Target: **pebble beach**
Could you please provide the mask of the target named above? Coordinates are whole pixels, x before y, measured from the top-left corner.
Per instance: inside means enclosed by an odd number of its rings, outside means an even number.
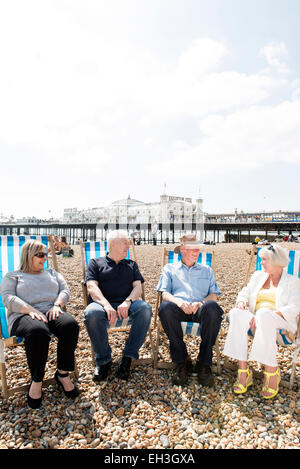
[[[81,283],[83,278],[80,246],[74,246],[74,258],[57,257],[59,269],[67,281],[71,292],[68,311],[75,316],[81,327],[76,357],[79,374],[78,385],[83,393],[74,401],[67,399],[55,384],[43,389],[43,402],[40,409],[32,410],[27,406],[25,393],[18,393],[4,401],[1,397],[0,414],[0,449],[197,449],[300,449],[300,365],[297,370],[296,383],[291,391],[281,382],[278,395],[273,400],[265,400],[261,395],[262,379],[257,377],[245,395],[236,396],[232,390],[236,375],[234,371],[225,367],[222,353],[228,325],[224,319],[219,336],[222,369],[220,376],[215,375],[215,388],[203,388],[192,376],[186,386],[173,386],[171,382],[171,371],[162,369],[154,370],[152,364],[135,366],[128,382],[118,380],[114,374],[128,333],[110,334],[110,342],[113,352],[113,367],[107,381],[97,384],[93,383],[93,368],[90,343],[83,321],[84,304]],[[205,250],[213,249],[215,277],[222,293],[218,301],[226,314],[233,307],[237,294],[243,286],[248,266],[250,244],[231,243],[206,246]],[[162,266],[163,245],[154,246],[142,245],[135,247],[138,264],[145,280],[145,299],[151,304],[154,316],[156,300],[156,289]],[[18,384],[31,382],[23,346],[12,350],[6,350],[9,383]],[[278,358],[283,380],[288,382],[292,352],[290,348],[278,347]],[[53,376],[56,369],[56,344],[52,339],[45,378]],[[159,353],[160,360],[169,360],[168,340],[162,332]],[[148,336],[140,352],[140,358],[151,358],[151,346]],[[196,358],[199,344],[191,336],[187,340],[191,357]],[[300,249],[300,244],[281,243],[290,249]],[[258,363],[249,363],[254,370],[259,369]],[[254,261],[250,272],[255,269]],[[154,340],[157,333],[153,330]]]

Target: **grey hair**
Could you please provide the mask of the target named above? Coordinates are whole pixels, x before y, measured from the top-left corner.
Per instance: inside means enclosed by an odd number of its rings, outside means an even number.
[[[110,245],[111,241],[113,241],[117,239],[129,239],[128,234],[126,230],[113,230],[108,234],[107,239],[108,250],[110,249]]]
[[[271,246],[262,248],[259,252],[258,254],[261,258],[262,255],[267,255],[273,266],[279,266],[284,268],[284,267],[288,266],[290,260],[288,250],[280,246],[276,246],[272,245]]]

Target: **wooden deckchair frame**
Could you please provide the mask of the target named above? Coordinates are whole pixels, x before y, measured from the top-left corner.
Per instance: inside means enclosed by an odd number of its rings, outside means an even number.
[[[81,282],[85,309],[88,305],[88,297],[87,288],[85,284],[85,279],[87,267],[86,263],[85,248],[85,242],[81,242],[81,256],[82,264],[83,280]],[[154,361],[154,345],[152,336],[151,325],[150,326],[148,332],[150,342],[152,358],[140,358],[137,360],[132,359],[132,366],[149,364],[153,365]],[[127,332],[131,329],[131,325],[127,325],[129,326],[113,327],[108,328],[108,334],[116,333],[121,332]],[[133,241],[130,238],[129,243],[132,250],[133,255],[131,259],[138,264],[137,259],[135,248]],[[91,342],[91,352],[93,365],[95,365],[95,354]],[[141,297],[145,302],[144,284],[142,282],[142,293]]]
[[[4,338],[2,334],[1,323],[0,325],[0,366],[1,382],[2,386],[1,393],[2,397],[5,399],[18,392],[23,392],[29,390],[29,384],[25,384],[17,386],[11,388],[8,386],[7,377],[5,357],[5,348],[12,348],[18,346],[24,346],[24,342],[18,343],[17,341],[17,337],[13,336],[8,338]],[[54,270],[58,271],[58,265],[54,245],[51,234],[47,236],[48,242],[48,246],[50,247],[51,257],[52,262]],[[47,387],[51,384],[56,384],[55,378],[50,378],[43,381],[42,388]],[[79,376],[75,360],[75,371],[70,374],[73,375],[77,378]]]
[[[158,312],[162,299],[162,292],[157,292],[154,320],[154,329],[156,329],[156,343],[154,361],[154,369],[174,369],[176,365],[172,362],[160,361],[158,360],[158,356],[160,341],[160,336],[163,329],[160,321],[158,316]],[[217,337],[214,348],[215,348],[217,360],[217,364],[216,368],[213,364],[213,370],[219,375],[221,372],[220,355],[220,351],[219,342]],[[168,262],[168,258],[169,252],[175,251],[172,249],[164,248],[162,255],[162,269]],[[212,256],[211,268],[214,270],[214,251],[204,251],[204,253],[210,253]],[[200,341],[202,339],[199,337]],[[195,336],[197,339],[199,338]]]
[[[299,365],[298,361],[300,352],[300,311],[298,317],[298,323],[295,340],[292,345],[286,345],[286,347],[292,347],[295,343],[295,350],[292,355],[292,362],[290,380],[288,383],[285,379],[281,379],[281,384],[285,387],[289,387],[290,391],[292,389],[295,381],[297,363]],[[244,287],[247,285],[250,277],[253,260],[257,257],[257,248],[263,248],[263,246],[252,245],[251,252],[246,251],[250,256],[247,268],[247,270],[243,286]],[[230,361],[228,357],[225,357],[224,363],[225,367],[233,370],[237,370],[237,364]],[[254,370],[254,376],[262,378],[263,372]],[[297,380],[297,381],[300,386],[300,380]]]

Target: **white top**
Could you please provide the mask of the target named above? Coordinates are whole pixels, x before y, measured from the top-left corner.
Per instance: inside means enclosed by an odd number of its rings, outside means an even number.
[[[297,329],[297,317],[300,311],[300,279],[287,273],[286,267],[283,271],[282,275],[276,290],[276,310],[280,311],[285,319],[290,325],[290,329],[294,334]],[[237,300],[237,304],[239,301],[248,302],[249,310],[253,313],[255,309],[256,302],[259,291],[265,283],[268,278],[269,274],[263,271],[256,271],[252,276],[247,286],[244,287],[238,295]]]

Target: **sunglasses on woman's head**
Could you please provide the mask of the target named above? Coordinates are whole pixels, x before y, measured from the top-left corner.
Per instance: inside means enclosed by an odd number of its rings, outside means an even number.
[[[45,257],[47,257],[47,253],[43,252],[40,252],[34,256],[37,257],[41,259]]]
[[[271,244],[268,248],[268,250],[270,250],[274,252],[275,254],[275,249]]]

